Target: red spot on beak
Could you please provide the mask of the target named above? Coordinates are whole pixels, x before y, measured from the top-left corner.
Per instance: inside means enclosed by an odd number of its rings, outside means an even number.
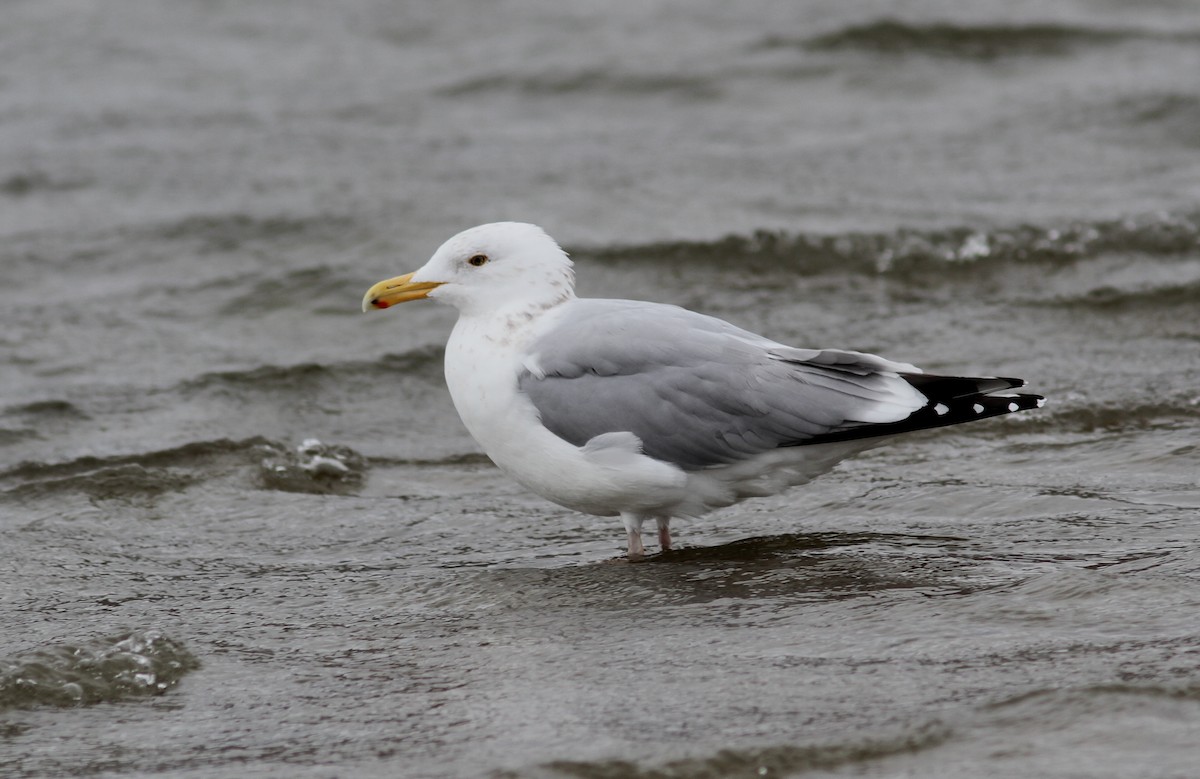
[[[386,309],[391,305],[388,303],[377,299],[372,301],[372,305],[380,309]]]

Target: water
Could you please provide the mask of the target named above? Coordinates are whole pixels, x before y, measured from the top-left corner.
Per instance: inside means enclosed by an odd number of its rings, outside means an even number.
[[[1191,776],[1200,757],[1200,563],[1196,541],[1200,462],[1200,7],[1181,3],[641,3],[451,7],[380,3],[60,2],[10,2],[0,37],[0,517],[0,776],[266,777]],[[541,223],[574,253],[583,295],[645,298],[687,305],[796,345],[860,348],[941,371],[1023,376],[1051,400],[1043,411],[897,439],[788,494],[744,504],[674,528],[682,549],[639,565],[613,564],[624,544],[619,523],[562,511],[510,483],[479,454],[450,407],[439,363],[452,312],[420,303],[364,318],[357,301],[373,281],[417,267],[447,235],[501,217]]]

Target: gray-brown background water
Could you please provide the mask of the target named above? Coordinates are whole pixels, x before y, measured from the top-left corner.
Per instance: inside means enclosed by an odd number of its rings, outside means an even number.
[[[1200,5],[1176,2],[868,2],[388,3],[12,0],[0,13],[0,776],[356,777],[1011,776],[1187,777],[1200,765],[1200,448]],[[523,491],[490,467],[459,424],[441,383],[440,356],[452,313],[426,304],[363,318],[357,301],[371,282],[416,267],[453,231],[502,217],[541,223],[575,254],[582,293],[679,302],[797,345],[863,348],[935,370],[1024,376],[1051,400],[1042,412],[904,438],[846,463],[813,485],[678,526],[681,550],[640,565],[609,565],[624,543],[616,522],[568,513]]]

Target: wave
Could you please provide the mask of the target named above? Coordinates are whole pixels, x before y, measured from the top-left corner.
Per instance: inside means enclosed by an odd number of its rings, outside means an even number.
[[[985,598],[984,607],[991,613],[1020,612],[1028,605],[1040,610],[1047,604],[1064,604],[1080,601],[1094,601],[1108,606],[1121,598],[1156,603],[1161,609],[1184,608],[1194,603],[1194,599],[1175,577],[1162,574],[1156,576],[1135,578],[1105,570],[1106,564],[1078,568],[1067,566],[1016,581],[1002,583],[989,588],[987,592],[991,597]],[[1102,497],[1100,493],[1070,487],[1043,489],[1042,494],[1067,495],[1075,497]],[[1123,559],[1130,559],[1128,549],[1120,553]]]
[[[1105,99],[1099,98],[1076,105],[1070,114],[1062,116],[1059,120],[1069,131],[1086,131],[1115,137],[1117,141],[1141,145],[1166,143],[1189,149],[1200,147],[1200,96],[1184,92],[1149,90],[1142,93]]]
[[[0,418],[12,426],[0,427],[0,447],[6,446],[29,440],[42,438],[46,428],[58,425],[66,425],[91,418],[68,400],[48,399],[6,407],[0,411]]]
[[[1050,403],[1040,414],[1014,415],[1013,423],[1019,423],[1023,432],[1032,433],[1037,432],[1076,433],[1087,434],[1100,432],[1112,433],[1189,425],[1194,425],[1200,418],[1200,406],[1191,398],[1182,396],[1165,401],[1102,405],[1089,405],[1059,408]]]
[[[729,235],[713,241],[681,241],[576,250],[572,253],[611,263],[633,261],[671,265],[704,263],[727,265],[732,259],[753,270],[781,270],[803,274],[850,270],[858,273],[898,275],[930,269],[942,275],[955,269],[970,269],[980,265],[1025,264],[1060,265],[1109,253],[1126,252],[1157,256],[1176,256],[1200,250],[1200,214],[1157,214],[1120,219],[1069,223],[1051,226],[967,227],[927,230],[900,229],[890,233],[849,233],[838,235],[760,231],[750,235]]]
[[[103,457],[86,456],[59,463],[24,462],[0,472],[0,479],[28,479],[72,476],[105,468],[132,465],[147,467],[169,467],[192,466],[220,456],[241,454],[255,447],[272,443],[263,437],[253,437],[238,441],[223,439],[187,443],[180,446],[147,453]]]
[[[727,748],[708,755],[675,760],[654,766],[641,766],[626,760],[575,761],[559,760],[542,766],[553,774],[579,778],[626,777],[633,779],[671,779],[675,777],[788,776],[807,771],[826,771],[890,757],[916,753],[939,746],[949,740],[953,732],[946,724],[935,720],[923,725],[889,734],[807,745],[785,745],[743,749]],[[522,773],[501,772],[496,775],[504,779],[514,779]]]
[[[0,447],[7,446],[15,444],[32,439],[36,439],[41,437],[39,433],[36,429],[24,427],[18,428],[0,428]]]
[[[813,51],[863,51],[888,55],[916,54],[982,61],[1014,56],[1054,56],[1067,54],[1081,47],[1108,45],[1144,40],[1193,42],[1200,38],[1198,33],[1172,33],[1130,28],[1105,28],[1053,23],[1015,25],[1001,24],[968,25],[945,22],[915,23],[889,19],[881,19],[847,27],[813,37],[795,38],[771,36],[760,45],[764,48],[801,48]]]
[[[268,365],[240,370],[211,372],[183,382],[177,389],[185,393],[221,389],[276,391],[295,390],[298,386],[320,384],[329,381],[375,377],[392,374],[414,375],[434,381],[440,377],[444,352],[442,346],[425,346],[401,353],[393,353],[369,360],[348,361],[330,364],[308,363],[280,366]]]
[[[4,415],[25,416],[43,418],[54,418],[67,417],[73,419],[85,419],[89,417],[76,406],[68,401],[57,399],[48,399],[6,407],[3,411]]]
[[[1024,717],[1030,709],[1062,708],[1087,709],[1112,709],[1112,697],[1153,698],[1172,700],[1188,700],[1200,702],[1200,681],[1182,679],[1176,682],[1157,683],[1149,682],[1116,683],[1100,684],[1065,689],[1053,688],[1032,690],[986,705],[983,711],[994,713],[1013,713],[1009,710],[1021,710]]]
[[[347,234],[356,225],[352,219],[334,214],[322,214],[310,216],[276,216],[264,217],[238,213],[195,215],[149,228],[149,232],[156,238],[175,241],[196,241],[200,252],[229,252],[255,242],[268,242],[275,246],[288,239],[304,243],[323,240],[333,244],[345,245]]]
[[[14,174],[0,180],[0,194],[14,198],[20,198],[42,192],[59,192],[87,188],[94,183],[92,179],[84,176],[71,177],[67,178],[53,176],[43,171],[34,170],[23,173]]]
[[[87,705],[162,694],[175,686],[186,673],[199,667],[199,661],[179,642],[153,630],[140,630],[77,644],[67,643],[45,647],[18,657],[0,660],[0,709],[41,705],[62,706]]]
[[[11,426],[0,427],[0,446],[12,445],[27,440],[43,438],[45,428],[71,424],[91,417],[67,400],[49,399],[6,407],[0,411],[0,418],[10,422]]]
[[[1200,304],[1200,279],[1163,284],[1147,287],[1123,288],[1115,286],[1105,286],[1094,288],[1080,294],[1055,297],[1047,303],[1056,307],[1063,306],[1104,311],[1114,311],[1134,307],[1157,308]]]
[[[60,463],[23,462],[0,473],[0,484],[16,482],[2,494],[14,497],[27,497],[66,492],[81,492],[93,498],[110,499],[157,495],[180,491],[193,484],[222,474],[248,461],[248,455],[257,448],[271,444],[266,438],[257,437],[238,441],[225,439],[189,443],[181,446],[152,452],[104,457],[87,456]]]
[[[310,493],[346,493],[354,491],[364,483],[369,466],[367,458],[348,447],[324,444],[309,438],[296,447],[261,437],[240,440],[223,439],[197,442],[152,452],[104,457],[88,456],[61,463],[26,462],[0,472],[0,485],[10,484],[0,495],[19,498],[34,497],[67,492],[81,492],[95,499],[152,498],[165,493],[181,491],[198,483],[231,476],[250,474],[250,480],[261,489]]]
[[[371,464],[380,466],[403,467],[407,466],[424,467],[468,466],[491,465],[492,461],[487,455],[479,452],[466,452],[433,458],[405,458],[376,456],[371,458]]]
[[[1193,682],[1185,680],[1177,684],[1116,683],[1064,688],[1060,687],[1031,690],[973,709],[955,709],[953,725],[940,718],[906,728],[880,728],[884,732],[805,744],[723,749],[706,754],[658,763],[639,763],[623,759],[585,761],[559,760],[544,764],[534,773],[590,779],[621,776],[633,779],[670,779],[687,777],[772,776],[792,776],[810,772],[853,773],[866,770],[875,762],[924,754],[924,764],[937,757],[937,750],[957,743],[968,744],[991,743],[991,739],[1019,740],[1026,731],[1049,728],[1070,728],[1082,720],[1098,717],[1106,723],[1124,714],[1144,718],[1143,701],[1200,701],[1200,688]],[[497,772],[496,777],[511,779],[529,774],[528,770]],[[1179,718],[1176,708],[1170,708],[1170,715]]]
[[[696,75],[615,73],[607,70],[583,70],[572,73],[546,73],[521,75],[501,74],[484,76],[467,80],[440,89],[442,96],[453,97],[501,91],[537,96],[552,96],[576,93],[607,93],[623,95],[658,97],[665,95],[673,95],[693,99],[707,99],[719,96],[720,90],[712,79]]]
[[[1173,140],[1190,147],[1200,146],[1200,97],[1190,94],[1168,93],[1160,93],[1125,99],[1121,103],[1122,113],[1131,124],[1157,127],[1167,140]]]
[[[292,295],[280,290],[304,290],[305,305],[315,314],[359,315],[358,303],[366,284],[361,276],[353,276],[339,268],[326,265],[318,265],[305,268],[271,271],[237,279],[235,283],[239,291],[216,309],[217,316],[254,317],[295,306],[296,302]]]
[[[78,491],[96,499],[117,499],[138,496],[145,497],[180,491],[202,479],[197,474],[184,473],[162,468],[148,468],[138,464],[125,464],[98,468],[94,471],[70,476],[44,479],[25,483],[5,491],[3,495],[25,497],[70,491]]]

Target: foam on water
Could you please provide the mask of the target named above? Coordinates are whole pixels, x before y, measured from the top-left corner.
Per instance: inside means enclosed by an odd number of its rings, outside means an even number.
[[[0,659],[0,709],[44,705],[59,706],[88,705],[163,694],[178,684],[185,674],[199,667],[199,661],[181,643],[154,630],[139,630],[113,636],[76,643],[65,643],[44,647],[10,658]]]

